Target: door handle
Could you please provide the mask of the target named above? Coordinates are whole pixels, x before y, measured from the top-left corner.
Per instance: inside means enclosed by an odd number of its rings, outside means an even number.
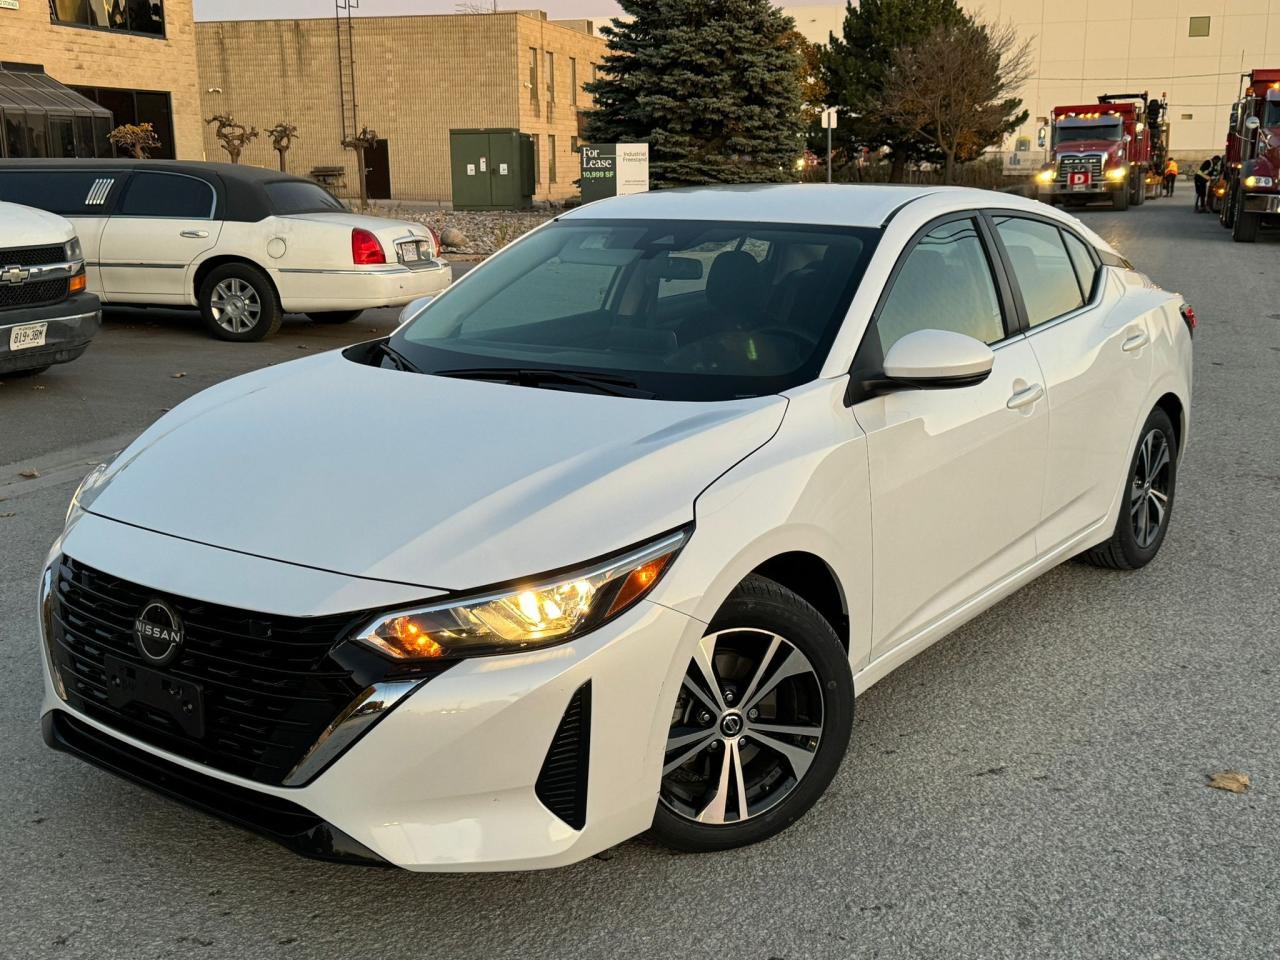
[[[208,238],[209,232],[205,230],[184,230],[180,232],[180,236],[184,238],[201,239]]]
[[[1140,350],[1149,343],[1150,338],[1147,331],[1143,330],[1130,335],[1122,342],[1122,350],[1126,352],[1132,352]]]
[[[1044,396],[1044,388],[1039,384],[1033,384],[1013,393],[1007,402],[1007,407],[1012,410],[1020,409],[1032,405]]]

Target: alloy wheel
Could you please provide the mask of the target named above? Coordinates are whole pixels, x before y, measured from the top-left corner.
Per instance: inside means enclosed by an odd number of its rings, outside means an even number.
[[[673,714],[667,743],[660,792],[660,802],[682,818],[702,824],[737,824],[762,814],[786,798],[802,780],[814,760],[823,731],[823,696],[818,674],[805,654],[781,635],[753,628],[722,630],[703,637],[686,672]]]
[[[1132,527],[1136,543],[1142,549],[1148,549],[1159,535],[1168,513],[1171,456],[1169,444],[1162,430],[1154,429],[1146,434],[1139,447],[1131,487],[1130,507]]]
[[[231,333],[244,333],[254,328],[259,321],[262,310],[262,302],[256,289],[248,283],[236,277],[230,277],[218,283],[213,289],[210,301],[213,316],[219,326]]]

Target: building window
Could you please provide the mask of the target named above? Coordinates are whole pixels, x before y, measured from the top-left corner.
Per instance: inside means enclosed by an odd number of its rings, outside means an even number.
[[[529,50],[529,71],[528,84],[530,88],[530,92],[531,100],[537,101],[538,95],[538,49],[532,46]]]
[[[166,35],[162,0],[50,0],[51,21],[58,24],[162,37]]]
[[[571,136],[571,152],[575,154],[579,153],[580,147],[579,136]]]
[[[1210,36],[1210,26],[1211,18],[1208,16],[1194,16],[1189,18],[1189,31],[1188,36],[1194,38]]]
[[[570,93],[571,103],[578,104],[578,89],[577,62],[576,58],[569,58],[570,74]]]
[[[175,159],[171,101],[170,93],[164,92],[95,87],[71,87],[77,92],[112,112],[115,125],[150,123],[160,143],[158,147],[151,149],[150,156],[154,159]],[[128,156],[121,151],[120,156]]]
[[[540,135],[532,134],[533,158],[533,164],[535,184],[541,184],[541,162]]]
[[[548,179],[549,183],[553,183],[557,182],[556,154],[556,135],[548,134]]]
[[[546,79],[547,99],[554,102],[555,96],[555,83],[554,54],[549,51],[546,54]]]

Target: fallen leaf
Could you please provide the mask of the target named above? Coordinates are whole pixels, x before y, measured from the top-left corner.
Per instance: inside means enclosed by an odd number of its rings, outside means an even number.
[[[1251,785],[1250,775],[1234,771],[1224,771],[1210,774],[1207,786],[1213,788],[1238,794],[1242,794],[1248,791]]]
[[[184,378],[187,374],[184,372],[178,372],[171,375],[171,378],[175,379]]]
[[[11,518],[17,515],[13,512],[8,512],[6,513],[0,513],[0,518]]]
[[[160,408],[160,412],[165,413],[169,412],[172,408]]]
[[[297,344],[297,349],[304,350],[308,349],[307,345],[300,344],[298,346]]]
[[[23,478],[28,479],[34,479],[40,476],[38,470],[33,468],[21,471],[20,471],[18,475]]]
[[[42,391],[47,388],[43,385],[33,385],[32,389],[35,390]]]

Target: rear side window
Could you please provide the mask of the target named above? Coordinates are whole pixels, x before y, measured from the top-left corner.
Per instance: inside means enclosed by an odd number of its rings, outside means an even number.
[[[110,171],[76,171],[52,172],[41,170],[24,171],[0,171],[0,200],[27,205],[65,216],[83,216],[104,215],[108,210],[112,194],[118,190],[120,175]]]
[[[1025,305],[1029,326],[1034,327],[1081,307],[1084,301],[1075,269],[1064,245],[1062,234],[1057,227],[1041,221],[1012,217],[995,217],[995,224],[1008,255]]]
[[[1091,299],[1097,275],[1098,267],[1086,244],[1074,234],[1064,230],[1063,235],[1069,255],[1076,270],[1083,296],[1086,301]]]
[[[215,195],[212,187],[207,182],[188,176],[163,173],[142,172],[134,174],[121,203],[118,213],[125,216],[167,218],[208,219],[212,217]]]
[[[267,183],[265,187],[273,212],[278,215],[286,215],[312,212],[345,211],[345,206],[317,184],[298,181],[279,181]]]

